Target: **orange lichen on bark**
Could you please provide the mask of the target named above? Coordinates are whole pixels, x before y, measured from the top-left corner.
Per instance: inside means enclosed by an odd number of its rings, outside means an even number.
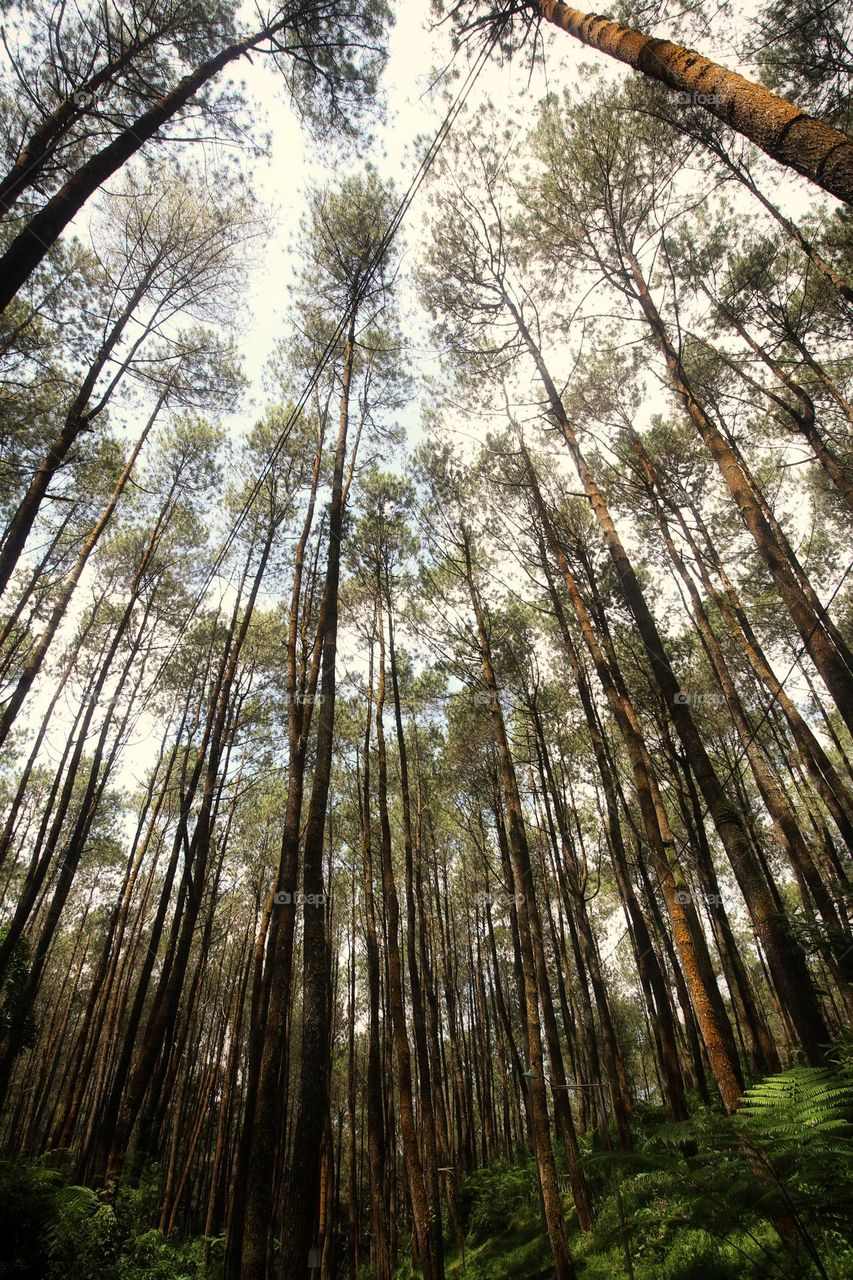
[[[797,170],[840,199],[853,204],[853,141],[844,133],[814,117],[786,99],[695,52],[670,41],[654,38],[598,15],[582,12],[555,0],[537,0],[543,18],[584,43],[677,91],[690,94],[690,102],[701,106],[755,143],[774,159]]]

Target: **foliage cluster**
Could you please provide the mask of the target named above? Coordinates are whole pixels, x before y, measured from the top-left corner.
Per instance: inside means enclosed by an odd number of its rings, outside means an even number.
[[[144,1179],[138,1187],[123,1186],[112,1203],[88,1187],[70,1185],[61,1172],[42,1163],[0,1160],[0,1237],[3,1241],[0,1280],[192,1280],[199,1273],[205,1240],[168,1238],[148,1224],[157,1185]],[[215,1277],[220,1242],[213,1241],[211,1254],[212,1262],[204,1274]]]
[[[610,1166],[621,1197],[624,1232],[615,1193],[601,1199],[593,1232],[573,1238],[572,1249],[580,1275],[608,1280],[626,1275],[626,1237],[636,1280],[761,1280],[765,1278],[840,1280],[853,1276],[853,1230],[848,1212],[853,1196],[853,1069],[843,1060],[834,1070],[797,1067],[759,1081],[746,1094],[737,1115],[728,1118],[709,1108],[700,1108],[688,1122],[662,1124],[651,1115],[638,1130],[635,1152],[592,1152],[585,1157],[591,1174]],[[472,1253],[454,1269],[477,1280],[529,1280],[547,1272],[548,1251],[535,1210],[535,1167],[529,1161],[483,1167],[461,1185],[460,1208]]]
[[[462,1224],[472,1242],[482,1242],[507,1230],[518,1217],[536,1203],[536,1169],[532,1160],[511,1164],[500,1161],[483,1167],[464,1181],[460,1190],[459,1208]]]

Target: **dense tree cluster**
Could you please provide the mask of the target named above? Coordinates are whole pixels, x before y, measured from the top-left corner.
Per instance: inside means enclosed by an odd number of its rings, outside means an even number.
[[[853,1245],[838,1201],[851,1086],[842,1068],[853,1009],[853,653],[849,532],[853,494],[853,246],[849,211],[819,190],[853,193],[848,34],[841,6],[769,5],[750,27],[740,54],[766,89],[657,37],[658,8],[631,13],[649,35],[554,4],[452,8],[457,38],[511,46],[543,18],[647,74],[624,80],[594,71],[512,115],[502,104],[459,117],[431,167],[424,215],[405,257],[396,236],[402,192],[370,163],[308,191],[286,324],[267,370],[264,407],[247,431],[233,426],[250,395],[232,336],[250,245],[268,234],[243,160],[203,164],[202,144],[245,137],[252,113],[219,74],[250,53],[271,60],[308,131],[354,134],[374,104],[391,14],[378,0],[305,0],[244,19],[235,5],[115,0],[86,10],[62,4],[11,5],[3,80],[0,507],[0,1143],[32,1180],[9,1193],[24,1223],[54,1196],[58,1220],[15,1274],[152,1276],[172,1241],[191,1241],[196,1273],[254,1280],[445,1274],[508,1198],[533,1205],[550,1274],[569,1280],[618,1208],[609,1274],[665,1274],[634,1254],[618,1169],[647,1158],[657,1128],[702,1202],[720,1169],[769,1216],[777,1253],[744,1255],[743,1276],[847,1274]],[[442,367],[427,380],[411,352],[399,278],[410,271]],[[814,181],[794,213],[755,145]]]

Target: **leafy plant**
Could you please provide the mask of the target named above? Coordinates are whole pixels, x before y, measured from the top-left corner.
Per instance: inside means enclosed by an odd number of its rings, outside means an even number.
[[[116,1217],[112,1206],[102,1202],[94,1191],[85,1187],[64,1185],[57,1190],[53,1204],[54,1217],[46,1229],[49,1261],[47,1280],[90,1280],[95,1273],[110,1278],[115,1274],[114,1265],[118,1259],[121,1245]]]
[[[522,1210],[528,1207],[536,1195],[536,1175],[532,1161],[520,1164],[495,1163],[480,1169],[464,1180],[460,1188],[459,1207],[462,1221],[472,1241],[481,1241],[505,1231]]]
[[[731,1127],[745,1152],[755,1159],[772,1192],[767,1207],[772,1208],[775,1201],[791,1215],[792,1223],[822,1275],[825,1257],[835,1262],[839,1247],[853,1244],[850,1205],[853,1201],[853,1073],[846,1067],[837,1072],[827,1068],[798,1067],[762,1080],[748,1090]]]
[[[47,1266],[47,1245],[44,1235],[44,1222],[49,1219],[57,1189],[62,1184],[58,1173],[48,1169],[4,1160],[0,1162],[0,1237],[3,1243],[0,1252],[0,1278],[11,1280],[42,1280]]]
[[[120,1186],[114,1204],[107,1202],[90,1188],[68,1184],[58,1171],[37,1163],[0,1161],[0,1280],[198,1280],[203,1255],[204,1239],[183,1240],[167,1237],[149,1225],[154,1186],[152,1173],[139,1187]],[[212,1264],[204,1274],[217,1276],[221,1247],[212,1249]]]
[[[742,1259],[742,1274],[758,1273],[793,1276],[849,1274],[853,1264],[853,1239],[849,1211],[853,1196],[853,1076],[847,1064],[833,1068],[796,1067],[758,1081],[745,1094],[737,1113],[727,1118],[706,1107],[684,1122],[660,1124],[647,1133],[635,1153],[595,1156],[596,1161],[613,1161],[627,1179],[621,1188],[639,1255],[654,1260],[663,1276],[679,1255],[696,1251],[701,1275],[727,1274],[734,1240]],[[599,1231],[609,1225],[615,1235],[615,1216],[610,1205],[601,1216]],[[719,1259],[714,1263],[708,1240],[714,1240]],[[695,1274],[685,1260],[684,1277]]]

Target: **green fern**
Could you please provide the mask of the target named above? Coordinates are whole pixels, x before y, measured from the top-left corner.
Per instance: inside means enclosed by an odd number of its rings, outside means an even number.
[[[661,1259],[669,1255],[675,1228],[709,1232],[724,1243],[742,1237],[743,1230],[770,1231],[785,1259],[777,1258],[778,1274],[821,1277],[853,1275],[853,1223],[849,1209],[853,1201],[853,1065],[843,1059],[836,1068],[796,1067],[758,1081],[745,1094],[735,1116],[723,1116],[710,1107],[699,1109],[689,1120],[659,1123],[648,1129],[633,1153],[600,1153],[621,1169],[623,1196],[641,1251],[657,1245]]]
[[[806,1228],[829,1242],[829,1234],[846,1241],[851,1240],[850,1205],[853,1200],[853,1077],[847,1067],[837,1071],[821,1068],[797,1067],[762,1080],[747,1091],[732,1124],[733,1133],[747,1151],[757,1157],[782,1196]]]
[[[54,1258],[63,1247],[71,1228],[95,1213],[100,1203],[95,1192],[87,1187],[75,1185],[58,1185],[53,1197],[54,1219],[44,1228],[49,1257]]]
[[[835,1133],[849,1140],[853,1137],[853,1080],[827,1069],[800,1066],[761,1080],[745,1093],[736,1117],[737,1122],[751,1132],[774,1142],[803,1141],[804,1136]]]

